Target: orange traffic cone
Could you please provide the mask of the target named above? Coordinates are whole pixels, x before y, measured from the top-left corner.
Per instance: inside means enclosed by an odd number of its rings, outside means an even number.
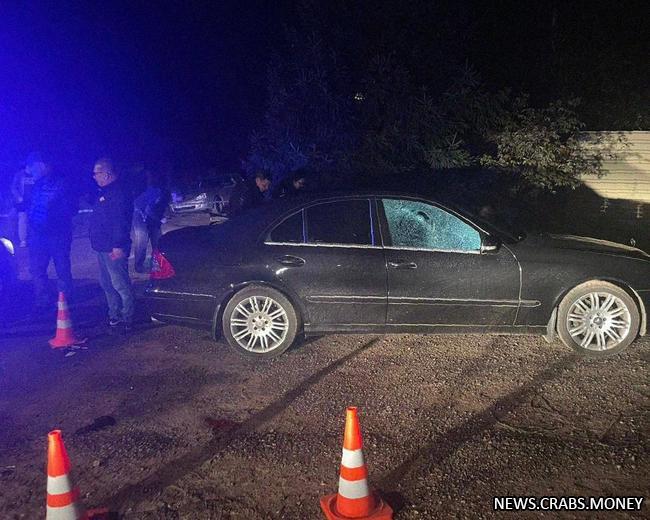
[[[73,331],[64,292],[59,292],[57,320],[57,328],[55,337],[48,342],[52,349],[63,348],[84,343],[85,339],[81,340],[77,339]]]
[[[356,407],[347,407],[346,412],[346,420],[338,492],[321,498],[320,503],[325,516],[329,520],[346,520],[350,519],[371,520],[392,520],[394,511],[375,493],[371,493],[368,486],[367,477],[367,470],[362,449],[362,440]]]
[[[62,439],[60,430],[54,430],[48,434],[47,493],[47,499],[46,520],[77,520],[87,518],[79,501],[79,489],[73,486],[69,473],[71,468],[70,462]]]

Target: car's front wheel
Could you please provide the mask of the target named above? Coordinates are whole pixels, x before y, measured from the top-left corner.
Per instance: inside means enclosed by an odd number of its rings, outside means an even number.
[[[230,346],[244,356],[270,358],[279,355],[288,349],[295,340],[298,329],[298,316],[291,302],[280,292],[269,287],[255,285],[247,287],[234,295],[224,310],[222,318],[222,328],[223,334]]]
[[[592,357],[599,357],[619,353],[629,346],[638,335],[640,324],[640,316],[638,308],[632,297],[624,290],[608,282],[592,281],[581,285],[571,290],[562,301],[559,307],[557,324],[558,334],[565,345],[569,346],[581,354]]]

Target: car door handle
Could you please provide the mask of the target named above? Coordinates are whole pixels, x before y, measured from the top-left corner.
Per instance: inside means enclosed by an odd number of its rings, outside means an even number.
[[[297,267],[303,266],[305,264],[305,260],[302,258],[290,255],[286,255],[276,258],[279,263],[286,266]]]
[[[418,265],[414,262],[406,262],[400,261],[394,262],[390,261],[392,262],[388,262],[389,267],[390,267],[394,269],[416,269]]]

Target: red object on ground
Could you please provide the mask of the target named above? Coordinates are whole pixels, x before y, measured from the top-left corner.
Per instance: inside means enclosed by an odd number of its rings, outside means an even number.
[[[175,271],[172,265],[169,261],[158,249],[152,252],[152,267],[150,277],[153,280],[158,280],[171,278],[175,275]]]
[[[346,419],[342,459],[340,470],[338,493],[322,497],[320,503],[325,516],[329,520],[347,520],[351,519],[366,520],[392,520],[393,514],[391,507],[387,504],[375,493],[370,492],[367,479],[368,475],[362,449],[362,440],[356,407],[348,407],[346,411]]]
[[[74,334],[66,301],[64,292],[59,292],[59,297],[57,305],[57,327],[55,337],[48,341],[49,345],[53,348],[63,348],[84,343],[87,339],[78,339]]]

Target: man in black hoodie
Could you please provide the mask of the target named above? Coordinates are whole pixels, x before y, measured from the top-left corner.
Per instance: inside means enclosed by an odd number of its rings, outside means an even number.
[[[91,246],[97,254],[100,270],[100,283],[105,293],[109,310],[109,323],[113,328],[122,324],[128,332],[133,321],[135,301],[128,272],[128,259],[131,243],[130,234],[133,211],[133,205],[127,192],[119,181],[110,159],[103,158],[96,161],[93,171],[93,177],[100,189],[94,204],[90,227]]]
[[[30,270],[34,283],[36,308],[44,309],[55,302],[48,297],[48,266],[51,259],[54,264],[59,282],[58,290],[64,292],[69,302],[72,297],[72,280],[70,256],[72,237],[72,219],[77,210],[77,203],[63,177],[50,171],[49,165],[41,162],[42,168],[33,168],[34,183],[31,193],[31,202],[27,212],[28,218],[28,235],[30,259]]]

